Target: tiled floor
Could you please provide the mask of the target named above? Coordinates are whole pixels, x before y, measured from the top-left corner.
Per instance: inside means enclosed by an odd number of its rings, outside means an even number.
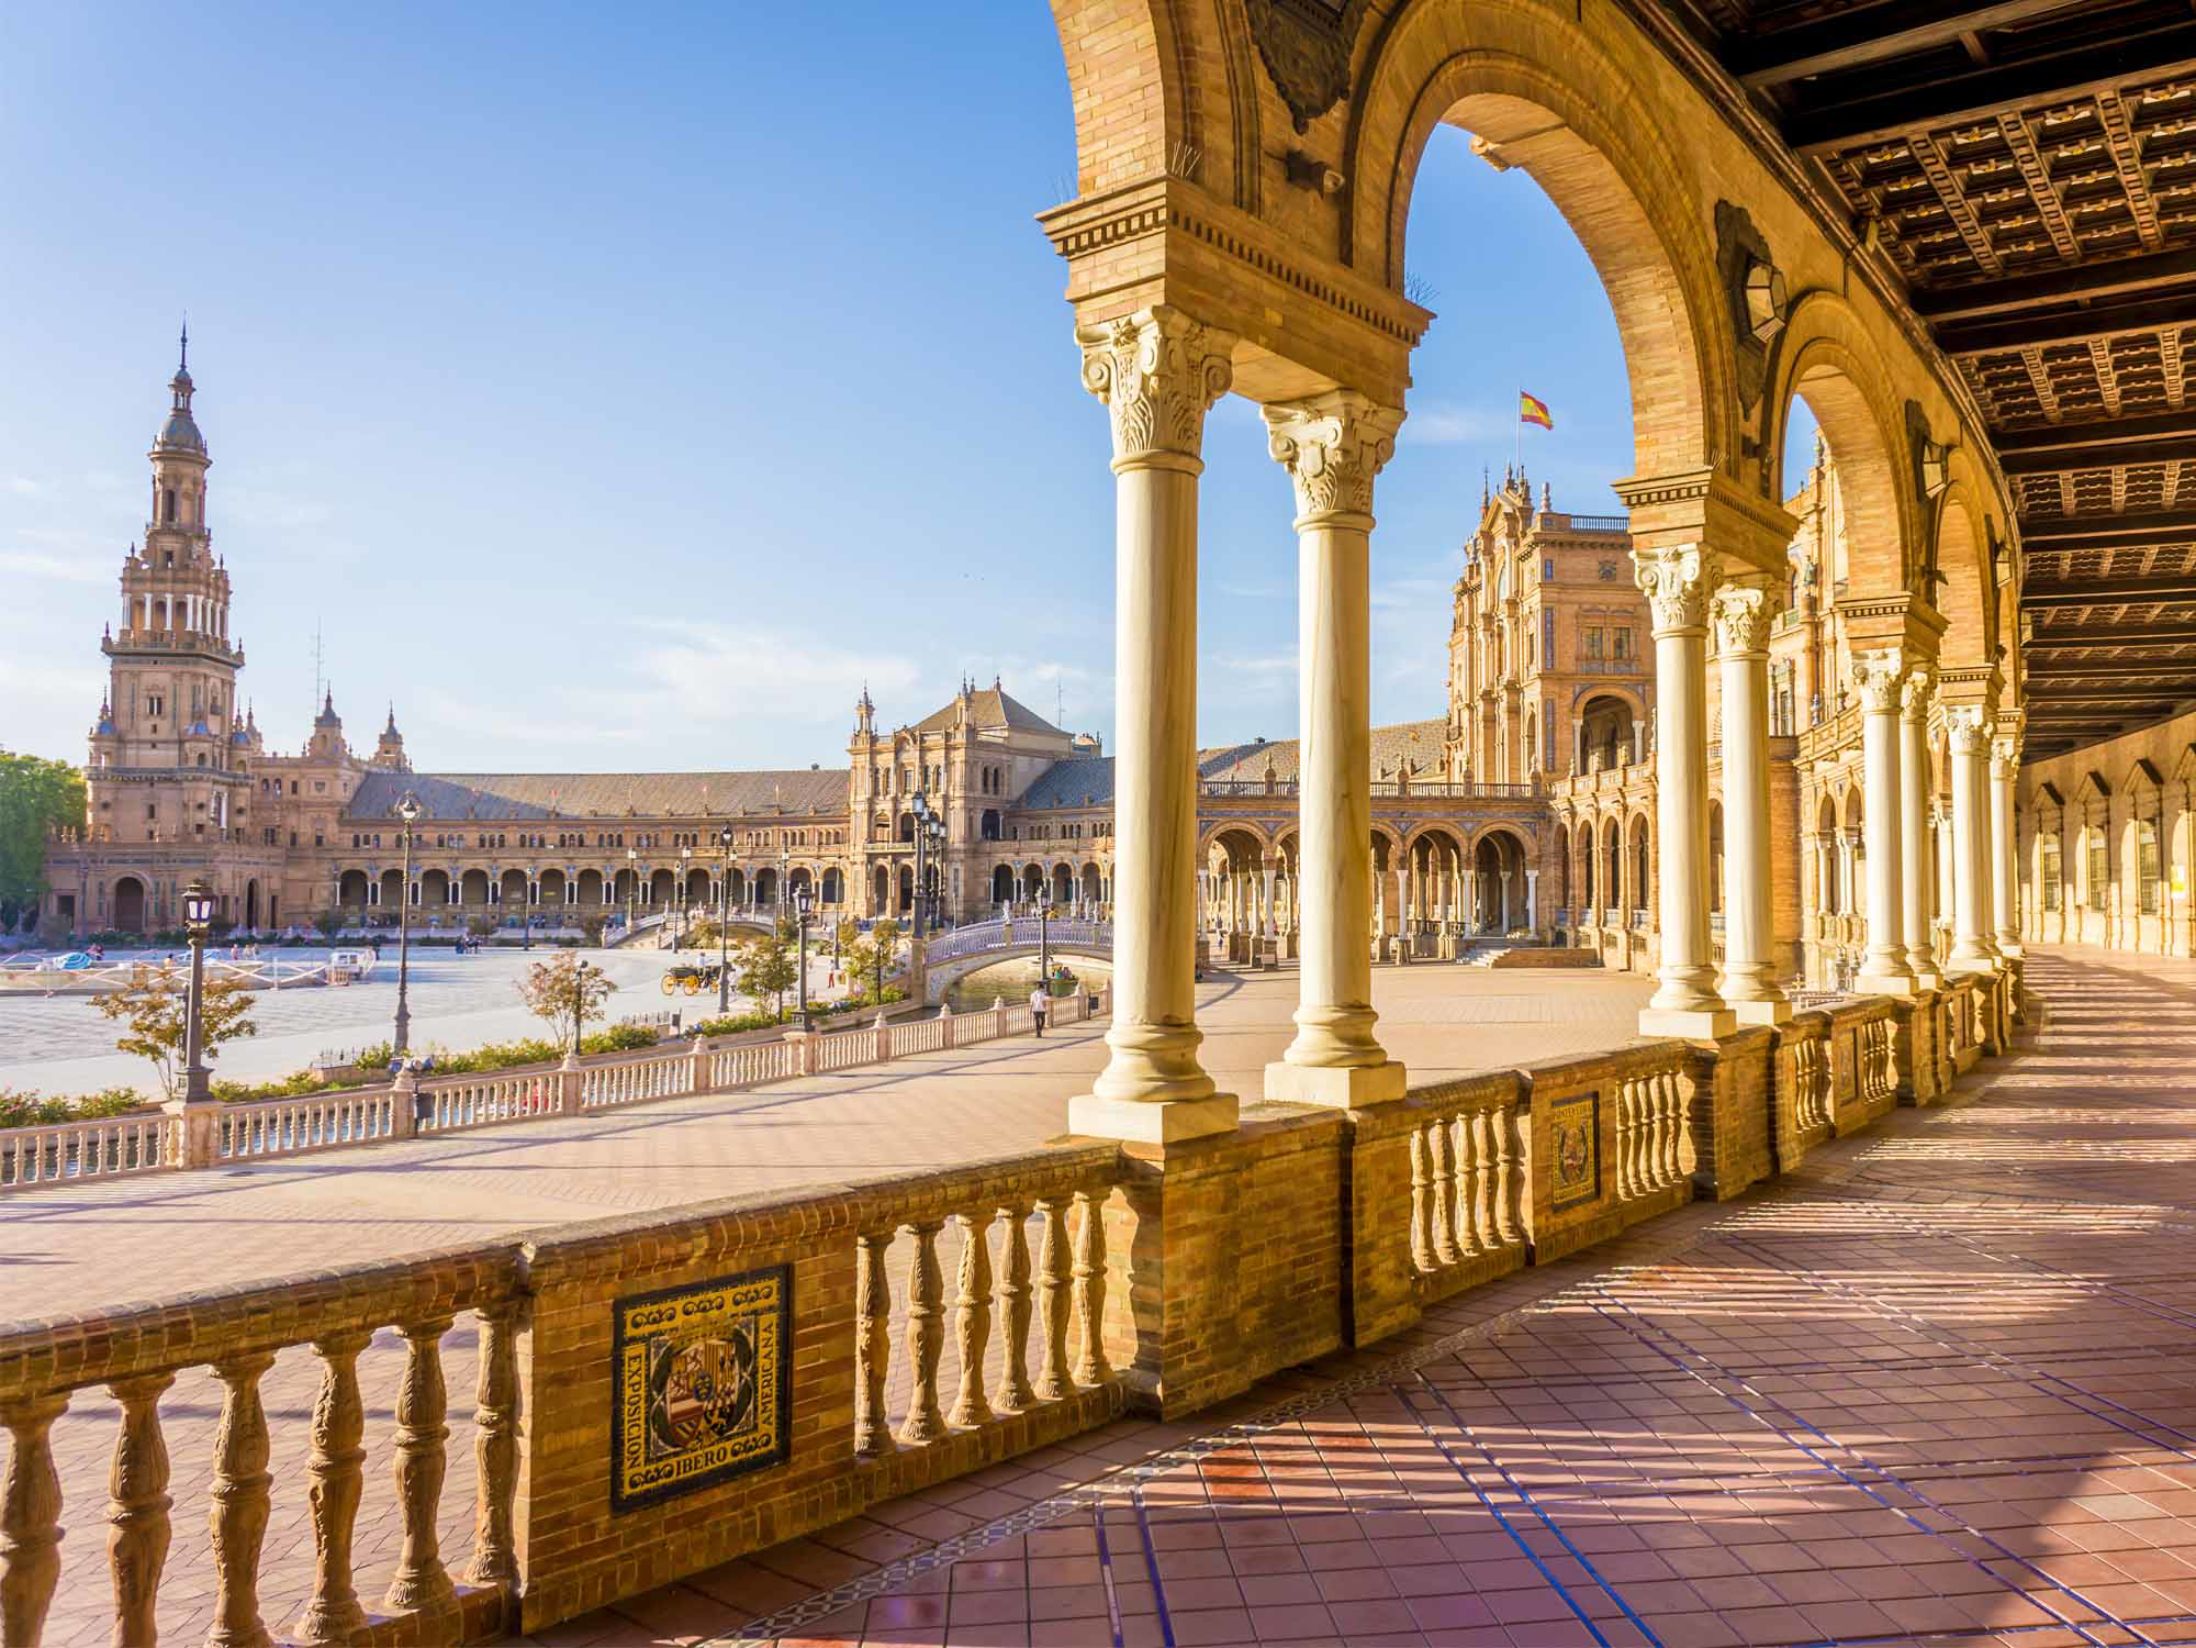
[[[1824,1150],[1783,1186],[1726,1207],[1693,1206],[1599,1249],[1456,1300],[1411,1337],[1302,1370],[1187,1426],[1126,1422],[539,1635],[554,1645],[769,1640],[826,1644],[1605,1644],[2002,1643],[2014,1648],[2196,1643],[2196,975],[2196,966],[2069,951],[2033,956],[2030,976],[2051,1007],[2034,1049],[1964,1084],[1960,1108],[1894,1116],[1877,1134]]]

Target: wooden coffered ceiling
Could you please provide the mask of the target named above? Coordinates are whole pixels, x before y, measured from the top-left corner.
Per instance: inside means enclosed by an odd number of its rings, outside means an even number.
[[[2054,753],[2157,718],[2196,698],[2196,411],[2189,402],[2190,354],[2196,354],[2196,5],[2186,0],[1664,0],[1668,9],[1777,127],[1834,207],[1861,225],[1870,220],[1915,309],[1978,399],[2016,497],[2025,554],[2030,757]]]

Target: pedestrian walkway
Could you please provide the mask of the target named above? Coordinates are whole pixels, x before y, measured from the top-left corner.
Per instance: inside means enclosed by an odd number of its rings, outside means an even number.
[[[764,1191],[940,1168],[1036,1145],[1064,1131],[1066,1103],[1104,1064],[1100,1026],[1074,1026],[1036,1038],[991,1042],[772,1086],[242,1166],[37,1187],[0,1194],[0,1320],[47,1318],[287,1274],[411,1255],[508,1234]],[[1433,966],[1382,970],[1375,990],[1388,1043],[1423,1079],[1625,1044],[1652,981],[1622,975],[1505,973]],[[1199,992],[1209,1065],[1225,1083],[1255,1095],[1263,1066],[1288,1043],[1297,984],[1294,972],[1216,976]],[[221,1393],[211,1371],[198,1367],[181,1375],[161,1406],[177,1506],[209,1503]],[[304,1482],[320,1367],[305,1347],[292,1347],[261,1380],[276,1482]],[[110,1638],[104,1548],[97,1537],[67,1539],[45,1648],[89,1648]],[[52,1432],[56,1465],[73,1504],[103,1492],[120,1414],[111,1397],[80,1390]],[[396,1562],[402,1522],[390,1482],[392,1428],[371,1424],[356,1548],[362,1590],[375,1596]],[[289,1621],[311,1590],[313,1539],[305,1496],[285,1495],[275,1502],[260,1575],[270,1624]],[[202,1531],[178,1531],[160,1593],[164,1640],[202,1639],[212,1618],[211,1570]],[[463,1413],[456,1414],[441,1504],[450,1549],[467,1538],[477,1462]],[[357,1363],[366,1410],[379,1421],[392,1409],[406,1353],[400,1336],[379,1333]],[[471,1391],[478,1366],[470,1318],[444,1336],[441,1361],[450,1391]]]
[[[1407,1336],[1303,1369],[1184,1425],[1132,1420],[874,1510],[866,1517],[539,1634],[542,1645],[733,1642],[1188,1645],[1222,1643],[1729,1645],[1912,1642],[2019,1647],[2196,1643],[2196,1142],[2196,964],[2069,949],[2031,955],[2028,974],[2047,1010],[2021,1055],[1962,1083],[1955,1108],[1898,1113],[1877,1132],[1826,1148],[1774,1188],[1724,1207],[1700,1203],[1563,1262],[1460,1297]]]

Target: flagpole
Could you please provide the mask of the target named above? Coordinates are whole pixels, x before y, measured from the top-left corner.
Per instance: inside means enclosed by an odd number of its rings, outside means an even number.
[[[1515,468],[1522,473],[1522,439],[1524,392],[1519,385],[1515,421],[1514,439],[1515,449]]]

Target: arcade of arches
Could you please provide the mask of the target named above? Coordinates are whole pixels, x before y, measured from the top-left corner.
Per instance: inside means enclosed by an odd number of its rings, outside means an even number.
[[[128,561],[83,839],[56,845],[49,921],[164,923],[179,875],[212,868],[233,911],[690,903],[713,894],[771,906],[802,877],[828,904],[1083,905],[1114,925],[1109,1028],[1005,1051],[973,1082],[943,1019],[884,1082],[818,1060],[871,1036],[787,1038],[810,1089],[741,1110],[777,1129],[825,1086],[971,1132],[968,1094],[1019,1057],[1069,1129],[1017,1153],[514,1236],[284,1284],[29,1325],[8,1365],[7,1640],[32,1641],[55,1584],[61,1506],[110,1516],[119,1608],[156,1589],[170,1503],[157,1400],[185,1356],[219,1425],[211,1468],[175,1486],[211,1499],[224,1640],[260,1640],[254,1585],[271,1477],[260,1379],[281,1349],[323,1371],[313,1450],[314,1640],[341,1640],[360,1471],[359,1359],[402,1357],[394,1421],[403,1551],[389,1607],[452,1608],[435,1500],[448,1434],[440,1346],[456,1312],[478,1320],[476,1596],[529,1632],[712,1571],[747,1637],[922,1630],[1044,1640],[1035,1604],[1080,1601],[1111,1640],[1244,1641],[1267,1618],[1191,1602],[1258,1576],[1302,1587],[1258,1614],[1341,1638],[1628,1633],[1653,1641],[2178,1640],[2192,1620],[2179,1404],[2190,1317],[2175,1304],[2181,1064],[2124,1051],[2156,1019],[2188,1038],[2189,967],[2093,968],[2044,944],[2196,952],[2196,661],[2195,445],[2182,367],[2196,221],[2172,172],[2196,149],[2196,29],[2182,8],[2066,0],[1780,6],[1712,0],[1052,0],[1074,100],[1077,196],[1041,219],[1067,266],[1082,384],[1104,405],[1117,505],[1118,702],[1112,755],[974,682],[924,721],[884,730],[862,694],[844,770],[702,775],[426,775],[411,771],[392,718],[372,759],[353,758],[329,699],[301,756],[269,755],[242,719],[187,373],[155,454],[156,526]],[[1406,257],[1418,158],[1444,122],[1546,190],[1601,275],[1625,349],[1635,448],[1621,519],[1568,515],[1516,473],[1486,495],[1457,580],[1443,720],[1372,726],[1369,554],[1427,311]],[[1302,681],[1297,738],[1197,747],[1197,535],[1207,413],[1230,392],[1255,400],[1294,495]],[[1419,1086],[1383,1044],[1372,969],[1457,956],[1479,938],[1560,947],[1654,975],[1635,1045]],[[1222,987],[1294,994],[1289,1040],[1253,1095],[1222,1091],[1202,1056],[1197,973],[1213,949],[1296,972]],[[2010,1039],[2030,985],[2072,1005],[1985,1104],[1910,1117]],[[94,1384],[121,1421],[64,1502],[47,1439]],[[586,1113],[577,1059],[539,1132],[662,1149],[630,1111]],[[454,1139],[397,1143],[348,1195],[410,1194]],[[1415,1546],[1464,1605],[1436,1623],[1387,1564]],[[1173,1423],[1280,1375],[1239,1426],[1183,1440]],[[428,811],[409,885],[388,819],[406,790]],[[1660,1218],[1618,1264],[1525,1275]],[[1792,1189],[1727,1217],[1681,1210],[1783,1176]],[[1805,476],[1783,472],[1799,403],[1824,434]],[[685,1624],[713,1602],[701,1580],[646,1618]],[[1136,1408],[1163,1428],[1064,1446]],[[163,1198],[159,1239],[221,1190]],[[1067,1483],[1091,1460],[1130,1462],[1097,1493]],[[1314,1556],[1359,1545],[1364,1573]]]

